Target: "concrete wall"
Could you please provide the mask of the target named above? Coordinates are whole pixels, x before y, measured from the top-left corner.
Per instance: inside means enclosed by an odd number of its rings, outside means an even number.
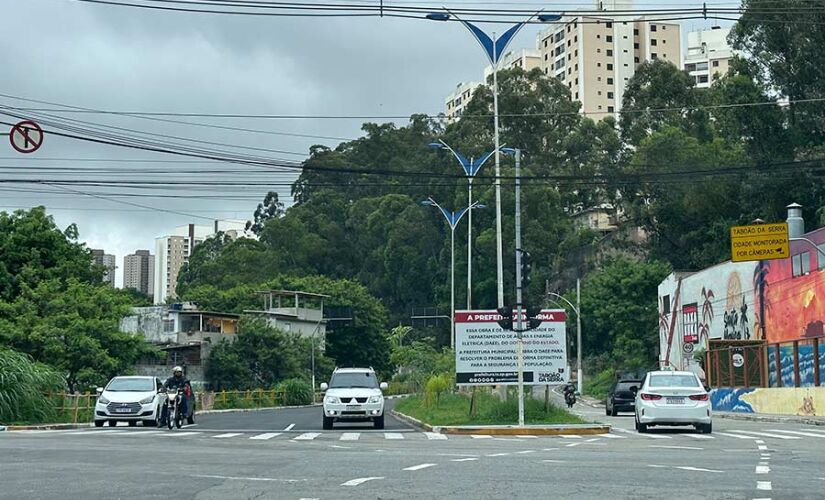
[[[825,415],[825,387],[809,387],[805,388],[719,388],[711,391],[711,398],[714,411],[720,411],[746,413],[761,413],[808,416],[820,416]]]
[[[164,321],[166,307],[162,306],[154,306],[150,307],[137,307],[132,309],[132,315],[124,317],[120,323],[120,331],[133,334],[142,334],[148,342],[162,344],[176,343],[177,335],[174,331],[164,332]]]

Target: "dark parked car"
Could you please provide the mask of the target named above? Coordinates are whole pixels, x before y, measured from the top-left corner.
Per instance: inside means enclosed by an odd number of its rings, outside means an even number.
[[[642,384],[642,380],[623,379],[618,381],[608,395],[605,404],[606,414],[610,416],[616,416],[619,411],[631,412],[635,412],[635,401],[636,393]]]

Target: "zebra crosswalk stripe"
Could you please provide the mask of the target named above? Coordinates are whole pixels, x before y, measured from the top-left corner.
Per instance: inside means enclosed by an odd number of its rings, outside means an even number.
[[[597,436],[605,438],[618,439],[626,439],[626,436],[622,436],[615,434],[609,433],[606,433],[602,434],[597,434]]]
[[[385,439],[390,440],[400,440],[404,439],[404,435],[400,433],[384,433],[384,435]]]
[[[476,439],[492,439],[493,436],[489,435],[471,435],[471,438]]]
[[[796,436],[788,436],[782,435],[763,432],[750,431],[738,430],[732,430],[731,432],[742,434],[750,435],[754,435],[764,437],[768,437],[780,439],[785,440],[798,440],[803,438]]]
[[[220,439],[225,438],[230,438],[242,435],[242,433],[223,433],[225,434],[220,434],[212,437]]]
[[[812,432],[791,431],[783,430],[771,429],[767,429],[771,432],[775,432],[779,433],[796,435],[810,437],[825,438],[825,434],[820,434]]]
[[[428,432],[423,433],[427,436],[428,440],[446,440],[448,436],[439,433],[429,432]]]
[[[341,441],[354,441],[359,439],[360,437],[360,433],[343,433],[340,438]]]
[[[301,440],[313,440],[319,436],[320,436],[320,433],[315,432],[317,433],[304,433],[298,436],[293,439],[294,441]]]
[[[264,434],[259,434],[251,437],[248,439],[253,440],[268,440],[272,438],[276,437],[282,434],[283,433],[262,433]]]
[[[734,434],[723,432],[717,432],[714,434],[721,435],[727,437],[731,437],[741,439],[753,440],[757,439],[757,438],[753,436],[749,436]]]

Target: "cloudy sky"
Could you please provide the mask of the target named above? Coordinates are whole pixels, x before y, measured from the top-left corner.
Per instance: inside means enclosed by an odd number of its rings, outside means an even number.
[[[358,137],[362,120],[332,119],[168,118],[189,123],[170,123],[151,119],[97,114],[66,113],[58,104],[106,110],[197,113],[333,116],[405,116],[442,111],[444,97],[458,81],[479,80],[485,61],[475,42],[459,24],[383,18],[268,18],[161,12],[59,0],[5,0],[0,25],[4,43],[0,45],[0,105],[38,109],[19,113],[49,119],[84,120],[79,126],[160,141],[198,140],[205,147],[293,161],[303,160],[310,144],[335,145],[342,140]],[[248,219],[257,203],[271,187],[288,201],[293,172],[181,158],[48,135],[41,150],[31,155],[16,154],[6,142],[0,143],[0,179],[175,180],[255,180],[261,187],[231,188],[160,184],[152,188],[0,184],[0,211],[45,204],[61,227],[77,222],[83,242],[117,256],[119,268],[124,255],[142,248],[154,249],[154,239],[185,223],[209,223],[209,219]],[[534,47],[537,27],[527,28],[518,37],[512,47]],[[569,0],[558,6],[570,10],[593,3]],[[537,3],[510,2],[525,8]],[[675,4],[646,2],[645,7]],[[220,129],[215,126],[255,130],[243,131]],[[41,104],[16,98],[39,100],[54,104]],[[2,115],[0,121],[14,121]]]

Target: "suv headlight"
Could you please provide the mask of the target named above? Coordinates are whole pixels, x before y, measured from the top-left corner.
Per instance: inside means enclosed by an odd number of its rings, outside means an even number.
[[[152,395],[139,401],[140,404],[144,405],[149,404],[155,399],[155,395]]]
[[[383,396],[379,395],[374,395],[376,396],[371,396],[369,399],[369,403],[377,403],[382,402],[383,398]]]
[[[339,398],[334,396],[326,396],[324,400],[325,403],[330,404],[339,404],[340,402]]]
[[[98,403],[105,405],[109,404],[110,402],[108,399],[101,395],[98,399]]]

